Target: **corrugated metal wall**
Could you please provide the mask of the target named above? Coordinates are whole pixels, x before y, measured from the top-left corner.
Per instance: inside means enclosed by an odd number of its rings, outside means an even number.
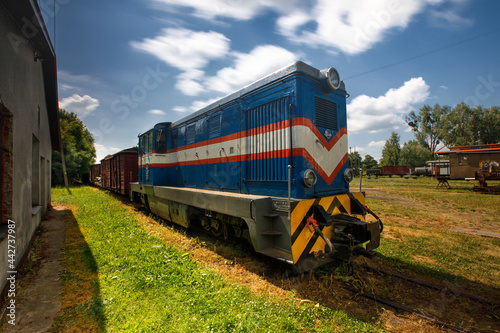
[[[255,181],[268,181],[273,180],[282,181],[286,181],[287,177],[287,161],[286,157],[289,139],[287,98],[285,97],[251,109],[246,112],[246,121],[248,132],[247,140],[249,159],[247,166],[247,179]]]

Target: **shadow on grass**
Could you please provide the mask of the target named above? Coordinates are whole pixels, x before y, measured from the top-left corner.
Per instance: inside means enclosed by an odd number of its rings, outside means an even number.
[[[98,267],[92,252],[87,243],[84,236],[81,232],[78,222],[70,209],[66,210],[65,237],[63,249],[62,263],[63,267],[61,275],[62,283],[62,287],[61,304],[62,310],[52,327],[54,331],[72,331],[95,332],[106,332],[106,319],[104,313],[104,307],[100,291],[100,287],[98,277]]]

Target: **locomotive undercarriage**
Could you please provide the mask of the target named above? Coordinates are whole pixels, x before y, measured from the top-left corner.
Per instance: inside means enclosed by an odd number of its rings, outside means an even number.
[[[255,251],[286,262],[293,265],[297,272],[305,272],[330,262],[349,262],[358,254],[371,255],[380,242],[381,223],[379,219],[375,222],[369,223],[364,221],[365,214],[370,213],[361,203],[364,199],[364,194],[360,193],[339,195],[317,199],[288,201],[283,198],[278,198],[185,188],[161,187],[136,184],[131,184],[131,199],[139,200],[156,215],[188,228],[193,223],[198,223],[206,230],[217,236],[228,238],[246,238],[252,245]]]

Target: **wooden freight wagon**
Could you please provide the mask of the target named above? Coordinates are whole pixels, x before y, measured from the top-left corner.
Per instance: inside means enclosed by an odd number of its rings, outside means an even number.
[[[92,184],[96,186],[101,186],[101,164],[95,164],[90,167],[89,180],[90,184]]]
[[[394,175],[398,175],[402,177],[402,176],[407,175],[411,173],[411,166],[382,166],[382,175],[391,177]]]
[[[133,147],[121,151],[113,155],[108,156],[101,161],[101,167],[102,187],[104,188],[121,194],[128,195],[131,182],[137,182],[138,178],[138,151],[137,147]]]
[[[452,147],[448,147],[450,151],[444,151],[436,152],[436,154],[443,155],[449,155],[450,171],[449,179],[454,180],[471,179],[475,179],[475,173],[479,171],[480,169],[481,162],[486,161],[493,161],[500,162],[500,144],[485,144],[483,145],[460,146]]]

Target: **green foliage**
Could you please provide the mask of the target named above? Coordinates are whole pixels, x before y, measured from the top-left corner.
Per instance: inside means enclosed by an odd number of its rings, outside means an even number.
[[[378,166],[378,163],[371,155],[367,154],[364,159],[363,161],[364,167],[365,170],[375,168]]]
[[[497,143],[500,142],[500,107],[483,108],[482,106],[470,107],[464,103],[460,103],[450,112],[443,117],[443,123],[440,135],[444,143],[448,146],[456,146]]]
[[[386,141],[384,147],[382,151],[382,157],[380,163],[381,166],[400,165],[400,158],[401,148],[399,143],[400,139],[399,135],[393,131],[390,138]]]
[[[400,154],[401,160],[401,165],[409,165],[413,167],[418,166],[423,166],[428,161],[434,159],[433,154],[429,149],[423,146],[416,140],[410,140],[404,144]]]
[[[362,158],[358,151],[357,153],[356,151],[354,152],[349,154],[349,167],[353,169],[356,169],[360,167],[361,166]]]
[[[454,107],[452,111],[448,105],[442,107],[437,104],[431,109],[429,105],[425,105],[416,113],[412,111],[407,115],[405,120],[415,133],[415,138],[420,145],[427,148],[433,153],[436,149],[437,145],[441,142],[448,146],[454,146],[484,144],[496,143],[500,142],[500,107],[494,106],[485,109],[481,106],[477,106],[473,108],[462,102]]]
[[[424,147],[428,148],[431,152],[435,151],[437,146],[440,142],[440,134],[442,131],[443,124],[442,119],[450,110],[450,108],[446,106],[442,107],[437,104],[432,108],[425,104],[419,111],[418,113],[411,111],[405,120],[415,133],[417,141]]]
[[[92,135],[75,113],[60,109],[59,112],[61,136],[65,158],[67,174],[69,182],[82,182],[83,176],[89,172],[91,165],[95,162],[96,152],[94,146],[94,139]],[[59,185],[63,184],[63,175],[61,157],[60,151],[53,150],[52,155],[52,177],[53,185]]]

